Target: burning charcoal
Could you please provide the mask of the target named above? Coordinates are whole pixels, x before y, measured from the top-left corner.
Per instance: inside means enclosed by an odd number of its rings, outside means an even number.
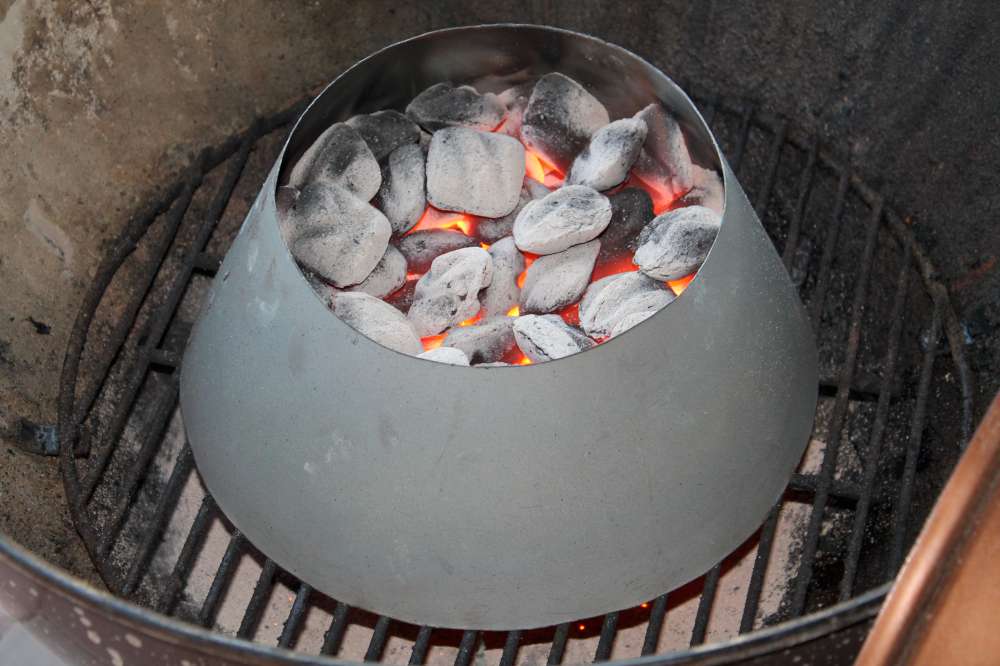
[[[634,172],[643,181],[653,186],[662,186],[673,197],[679,196],[691,188],[692,182],[692,165],[685,138],[681,129],[675,118],[658,103],[653,103],[638,112],[634,117],[643,120],[647,127],[647,135],[639,156],[634,164]]]
[[[498,361],[513,349],[515,345],[512,328],[514,318],[503,317],[490,320],[479,324],[451,329],[441,347],[452,347],[462,350],[473,364]]]
[[[563,171],[567,170],[576,156],[587,144],[594,133],[609,123],[609,115],[604,106],[577,82],[559,73],[550,73],[540,78],[534,88],[522,121],[521,138],[528,147],[540,153]]]
[[[399,310],[379,299],[362,292],[343,292],[336,295],[334,302],[334,312],[340,319],[360,333],[380,344],[396,351],[412,355],[420,354],[423,350],[421,342],[411,323]]]
[[[513,325],[514,336],[518,346],[525,355],[534,362],[542,362],[565,357],[593,347],[596,343],[581,332],[565,323],[559,315],[526,315],[517,318]]]
[[[347,125],[355,129],[368,146],[376,160],[380,161],[402,145],[417,144],[420,137],[419,127],[411,120],[401,113],[394,110],[385,110],[370,114],[354,116],[347,121]]]
[[[632,260],[644,274],[658,280],[674,280],[689,274],[697,269],[703,262],[720,228],[721,219],[717,213],[703,206],[691,206],[666,212],[657,217],[645,227],[640,235],[638,248]]]
[[[383,298],[383,300],[391,305],[404,314],[407,313],[412,303],[417,278],[406,280],[403,286],[398,289],[394,292]]]
[[[481,309],[478,297],[479,291],[490,284],[493,270],[491,256],[480,247],[468,247],[444,254],[434,259],[428,272],[422,276],[416,284],[413,302],[407,315],[420,336],[436,335],[445,329],[474,316]]]
[[[402,237],[398,242],[397,246],[406,259],[409,271],[415,273],[424,273],[429,269],[433,260],[439,256],[457,249],[474,246],[478,243],[475,238],[470,237],[459,231],[444,229],[429,229],[412,232]]]
[[[320,180],[339,186],[366,202],[371,200],[378,191],[381,183],[381,174],[377,161],[361,136],[352,128],[344,123],[337,123],[326,130],[306,152],[292,170],[289,184],[300,188],[309,183]]]
[[[596,240],[570,248],[560,253],[540,257],[528,268],[521,295],[521,313],[549,313],[571,304],[579,299],[587,288],[597,255],[600,249],[600,241]]]
[[[646,320],[656,313],[658,310],[649,310],[647,311],[633,312],[622,318],[612,329],[610,333],[610,337],[616,337],[621,334]]]
[[[442,346],[438,348],[418,354],[416,358],[420,358],[446,364],[462,366],[469,366],[470,362],[465,352],[455,348]]]
[[[529,101],[533,87],[532,83],[525,83],[505,90],[498,95],[499,100],[507,110],[505,121],[498,131],[515,138],[519,138],[523,119],[523,115]]]
[[[713,170],[703,168],[697,165],[693,165],[693,186],[674,206],[679,207],[685,207],[695,205],[707,207],[721,216],[724,211],[725,199],[723,182],[718,173]]]
[[[341,188],[319,181],[306,187],[293,209],[293,220],[300,233],[291,248],[293,255],[300,264],[315,272],[326,281],[338,287],[342,287],[360,283],[370,274],[385,253],[391,233],[389,222],[380,211]]]
[[[360,283],[347,289],[347,291],[360,291],[379,298],[384,298],[401,288],[406,281],[407,265],[406,259],[398,249],[390,244],[381,259],[369,276]]]
[[[511,212],[502,217],[493,219],[485,218],[480,220],[476,226],[476,234],[480,241],[487,243],[492,243],[511,235],[516,217],[524,207],[532,200],[526,188],[522,188],[517,205]]]
[[[416,225],[426,207],[425,180],[425,155],[417,144],[406,144],[393,151],[382,169],[382,184],[373,203],[382,210],[390,222],[394,233],[399,234],[404,233]]]
[[[611,220],[612,210],[608,198],[587,186],[576,185],[559,188],[542,199],[533,201],[524,207],[514,223],[513,235],[518,247],[523,251],[539,254],[551,254],[560,252],[574,245],[592,240],[602,233]]]
[[[576,184],[585,185],[600,191],[611,189],[624,181],[628,175],[629,170],[636,159],[646,138],[647,128],[643,120],[636,118],[616,120],[602,128],[594,134],[588,146],[575,159],[566,181],[570,185]]]
[[[464,127],[492,131],[503,121],[506,109],[496,94],[488,93],[481,95],[473,88],[469,86],[453,87],[450,83],[442,82],[429,87],[412,100],[406,109],[406,114],[422,127],[431,132],[448,127]]]
[[[493,260],[493,279],[484,292],[481,301],[484,314],[484,318],[498,317],[506,317],[507,313],[520,302],[520,289],[517,284],[518,277],[524,270],[525,264],[524,257],[517,248],[512,237],[508,236],[490,246],[488,251]]]
[[[503,135],[484,132],[466,128],[456,127],[434,132],[427,159],[427,192],[430,203],[440,209],[465,212],[485,217],[498,218],[510,213],[517,205],[525,173],[524,147],[516,139]]]
[[[589,335],[599,339],[613,335],[613,331],[628,317],[637,313],[654,313],[674,300],[674,295],[664,285],[638,272],[633,271],[609,276],[595,282],[588,287],[580,305],[579,311],[581,328]],[[632,319],[631,326],[639,322]]]
[[[597,267],[618,261],[633,254],[638,246],[638,235],[648,222],[654,218],[653,203],[648,193],[638,188],[627,188],[609,196],[612,212],[611,222],[599,238],[601,242],[601,250],[597,259]]]
[[[526,190],[531,200],[543,198],[552,192],[552,190],[532,178],[526,177],[524,183],[523,189]]]

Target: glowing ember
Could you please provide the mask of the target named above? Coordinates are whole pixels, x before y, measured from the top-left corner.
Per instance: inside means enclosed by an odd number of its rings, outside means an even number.
[[[514,306],[514,307],[510,309],[507,313],[508,318],[509,317],[516,317],[520,316],[519,306]]]
[[[545,176],[545,171],[539,159],[535,153],[529,150],[525,150],[526,174],[531,178],[539,182],[544,182]]]
[[[592,275],[591,281],[596,281],[605,277],[622,273],[637,271],[638,267],[632,263],[632,256],[625,255],[616,259],[596,266]]]
[[[439,210],[429,205],[415,226],[403,235],[408,235],[416,231],[434,229],[454,229],[460,231],[467,236],[472,235],[474,221],[472,217],[466,214]]]
[[[649,607],[649,603],[643,603],[639,606],[644,609],[645,609]]]
[[[676,296],[680,296],[694,278],[696,273],[691,274],[681,278],[667,282],[669,288],[673,291]]]
[[[408,281],[412,281],[419,280],[422,275],[421,273],[409,273],[409,271],[406,275],[406,280]]]
[[[580,303],[578,302],[566,307],[559,311],[559,314],[568,325],[573,326],[580,326],[579,307]]]
[[[421,338],[421,342],[425,351],[429,351],[440,348],[446,336],[442,334],[443,335],[438,335]]]
[[[463,327],[467,327],[473,325],[477,323],[482,320],[483,314],[483,310],[480,310],[475,316],[459,323],[458,326]]]
[[[516,365],[528,365],[532,364],[532,362],[527,356],[523,356],[517,361]]]
[[[580,632],[585,631],[587,625],[581,624],[577,626]]]
[[[526,277],[527,270],[538,257],[539,256],[531,253],[523,252],[522,253],[525,263],[525,270],[517,277],[517,284],[519,288],[523,288]]]
[[[480,246],[480,247],[485,250],[489,251],[491,245],[487,243],[481,241]]]
[[[533,150],[525,148],[526,175],[536,181],[542,183],[551,189],[561,186],[565,178],[565,174],[541,154]]]
[[[653,205],[654,214],[659,215],[670,209],[678,197],[675,194],[668,186],[658,183],[651,183],[643,180],[637,175],[632,173],[622,187],[636,187],[644,190],[650,195]]]

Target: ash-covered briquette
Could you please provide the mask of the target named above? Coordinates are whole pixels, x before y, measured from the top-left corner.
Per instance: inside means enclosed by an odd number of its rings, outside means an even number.
[[[581,328],[590,336],[601,338],[612,336],[615,330],[626,330],[624,322],[629,317],[631,326],[643,320],[631,317],[636,314],[654,313],[674,300],[674,295],[662,282],[658,282],[636,271],[607,276],[589,285],[580,304],[579,313]]]
[[[549,195],[553,190],[541,183],[527,176],[524,181],[523,190],[526,191],[531,200],[541,199]]]
[[[592,240],[603,232],[611,220],[612,209],[608,198],[591,188],[579,184],[560,188],[541,199],[530,202],[520,212],[513,226],[513,236],[518,247],[523,251],[538,254],[551,254],[563,251],[572,246]]]
[[[398,147],[391,152],[382,168],[382,184],[373,202],[387,217],[395,234],[403,234],[417,224],[426,207],[425,174],[425,157],[423,152],[415,142]]]
[[[575,246],[559,253],[540,257],[528,268],[522,290],[520,311],[525,314],[550,313],[576,302],[587,288],[601,244],[599,240],[594,240],[587,243]]]
[[[522,209],[532,200],[543,198],[552,191],[548,188],[529,177],[525,177],[518,203],[512,212],[500,218],[483,218],[477,223],[476,234],[480,241],[491,243],[508,236],[512,234],[514,222]]]
[[[614,338],[650,318],[659,310],[657,309],[633,312],[620,319],[615,325],[610,332],[610,337]]]
[[[632,260],[643,273],[657,280],[674,280],[690,274],[702,264],[715,239],[720,227],[721,219],[717,213],[703,206],[690,206],[669,211],[657,217],[644,228],[639,237],[639,246]]]
[[[292,223],[298,230],[290,251],[300,264],[316,273],[324,280],[338,287],[344,287],[360,283],[369,275],[385,254],[391,232],[389,222],[380,211],[343,189],[323,181],[318,181],[307,186],[292,209]]]
[[[473,325],[454,328],[450,330],[442,343],[442,347],[453,347],[461,350],[465,353],[472,364],[490,363],[499,361],[514,349],[515,343],[512,329],[514,318],[504,317],[489,320]]]
[[[466,366],[470,366],[470,360],[466,353],[459,349],[450,347],[440,347],[435,349],[423,352],[417,355],[417,358],[428,360],[451,365]]]
[[[507,111],[504,122],[498,131],[514,138],[519,138],[524,114],[532,93],[533,87],[533,82],[526,82],[502,91],[498,96],[499,101],[506,107]]]
[[[677,207],[686,207],[696,205],[707,207],[720,216],[724,213],[725,200],[724,186],[721,178],[717,172],[711,169],[704,168],[693,164],[693,187],[673,205]]]
[[[634,117],[644,121],[647,127],[647,135],[639,155],[635,162],[633,169],[636,175],[645,182],[666,187],[674,197],[679,196],[689,190],[693,183],[693,167],[684,135],[676,119],[658,103],[653,103],[638,112]]]
[[[426,229],[412,232],[404,236],[396,242],[397,247],[406,259],[409,271],[413,273],[425,273],[430,267],[434,259],[446,253],[459,249],[477,245],[476,239],[468,236],[459,231],[447,229]]]
[[[647,133],[645,122],[640,118],[628,118],[614,121],[596,132],[587,146],[575,159],[566,180],[567,185],[585,185],[599,191],[608,190],[622,183],[627,177],[630,169],[638,156]]]
[[[514,337],[519,348],[532,362],[542,362],[562,358],[592,348],[596,343],[579,330],[566,324],[562,318],[556,315],[524,315],[516,319],[513,325]]]
[[[340,319],[360,333],[380,344],[396,351],[412,355],[420,354],[423,350],[419,337],[411,322],[398,310],[382,300],[361,292],[341,292],[334,297],[334,312]]]
[[[357,132],[367,144],[376,160],[380,161],[403,145],[419,143],[420,128],[410,119],[398,111],[392,110],[385,110],[370,114],[358,115],[348,119],[347,124]]]
[[[415,289],[413,302],[407,315],[421,337],[434,335],[477,314],[480,308],[478,297],[481,290],[490,284],[493,272],[492,259],[488,252],[479,247],[470,247],[453,251],[437,257],[432,263],[429,271],[418,280]]]
[[[517,205],[525,173],[524,146],[509,136],[460,127],[451,127],[434,132],[427,158],[427,196],[431,204],[439,209],[471,213],[478,216],[496,218],[509,214]]]
[[[549,73],[539,79],[535,85],[523,116],[520,139],[530,148],[542,154],[551,162],[565,172],[590,140],[593,134],[610,122],[606,107],[578,83],[561,73]]]
[[[481,94],[470,86],[455,86],[443,81],[426,89],[413,99],[406,109],[406,114],[427,131],[433,132],[448,127],[464,127],[488,131],[494,130],[504,119],[506,108],[497,96],[492,93]]]
[[[390,244],[386,249],[384,255],[370,274],[361,283],[347,288],[348,291],[360,291],[379,298],[384,298],[402,287],[406,280],[407,268],[407,263],[405,258],[397,248]]]
[[[484,291],[481,298],[481,302],[484,318],[505,317],[509,311],[520,303],[520,289],[517,284],[518,277],[525,269],[525,258],[517,248],[512,237],[508,236],[492,244],[488,251],[493,261],[493,277],[491,283]]]
[[[381,174],[379,165],[364,139],[346,123],[337,123],[327,129],[297,162],[290,175],[289,185],[300,188],[316,181],[324,181],[345,189],[366,203],[376,195],[381,184]]]
[[[655,217],[652,199],[646,191],[636,188],[627,188],[608,196],[612,211],[611,220],[604,232],[600,235],[601,249],[595,266],[599,267],[631,258],[638,246],[638,236],[642,229]]]

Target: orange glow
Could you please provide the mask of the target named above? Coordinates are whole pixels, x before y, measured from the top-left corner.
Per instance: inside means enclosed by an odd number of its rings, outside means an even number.
[[[527,270],[540,255],[531,254],[531,253],[522,252],[522,256],[524,257],[525,265],[525,270],[517,277],[517,286],[522,289],[526,278]]]
[[[567,324],[571,326],[578,326],[580,322],[579,315],[579,301],[562,309],[559,313],[560,315]]]
[[[545,185],[550,188],[561,186],[565,177],[563,172],[542,154],[526,147],[525,151],[526,173],[529,177]]]
[[[649,603],[645,603],[645,602],[640,605],[641,608],[645,609],[649,607]]]
[[[526,149],[525,152],[525,163],[527,176],[540,183],[544,182],[545,178],[545,171],[539,158],[534,152]]]
[[[408,281],[419,280],[419,278],[423,276],[422,275],[421,273],[407,273],[406,276],[406,280]]]
[[[444,335],[437,335],[421,338],[422,346],[423,344],[424,351],[430,351],[439,348],[442,344],[446,336]]]
[[[461,231],[465,235],[472,235],[473,219],[466,214],[449,211],[444,211],[428,206],[415,226],[403,235],[407,235],[417,231],[435,229],[453,229]]]
[[[651,183],[643,180],[636,174],[632,173],[623,185],[623,187],[636,187],[644,190],[650,195],[653,204],[654,214],[658,215],[670,209],[676,199],[678,198],[668,185],[656,183]]]
[[[680,296],[694,278],[696,273],[691,274],[676,280],[667,281],[667,284],[676,296]]]
[[[459,323],[458,326],[465,327],[473,325],[479,322],[482,318],[483,314],[483,310],[481,310],[471,318],[466,320]]]
[[[491,247],[490,244],[483,242],[481,242],[480,245],[481,248],[488,251],[490,248]]]
[[[632,258],[626,255],[616,259],[596,266],[593,272],[591,280],[595,281],[608,276],[628,272],[638,271],[638,267],[632,263]]]
[[[507,316],[510,317],[518,317],[520,313],[519,312],[519,306],[514,306],[507,312]]]
[[[516,365],[528,365],[532,364],[532,362],[528,357],[524,356],[523,356],[517,361]]]
[[[587,625],[581,624],[577,626],[580,632],[585,631]]]

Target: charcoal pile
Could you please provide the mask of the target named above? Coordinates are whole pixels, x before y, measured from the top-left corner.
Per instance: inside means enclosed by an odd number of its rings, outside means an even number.
[[[657,101],[617,119],[580,83],[560,73],[549,73],[530,83],[496,93],[443,81],[419,93],[402,112],[391,109],[354,117],[325,130],[294,165],[279,189],[279,228],[295,260],[324,303],[349,326],[389,349],[439,363],[475,367],[525,365],[559,359],[591,348],[624,333],[672,303],[700,268],[720,228],[725,197],[721,177],[713,168],[693,162],[687,136],[677,119]]]

